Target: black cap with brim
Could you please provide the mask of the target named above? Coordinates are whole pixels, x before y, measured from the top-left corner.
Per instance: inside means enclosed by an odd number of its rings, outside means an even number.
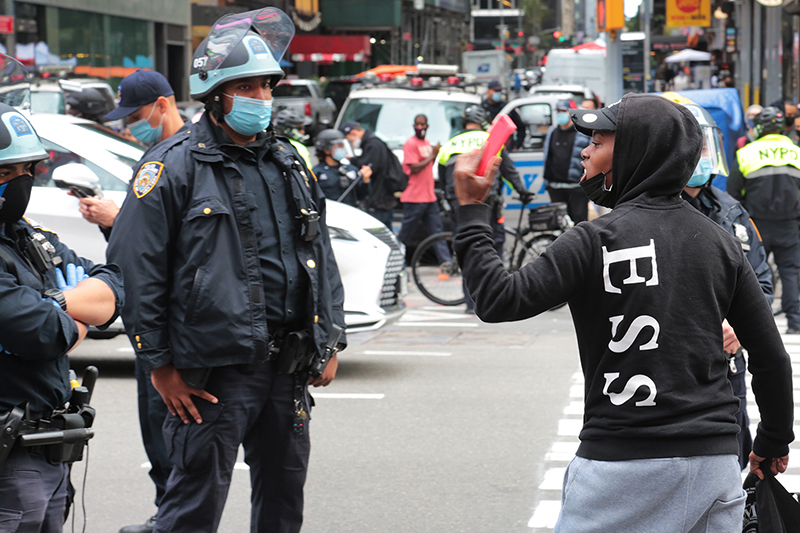
[[[617,119],[617,107],[615,106],[602,108],[598,110],[590,110],[578,109],[570,110],[571,117],[576,130],[590,137],[593,131],[615,131]]]

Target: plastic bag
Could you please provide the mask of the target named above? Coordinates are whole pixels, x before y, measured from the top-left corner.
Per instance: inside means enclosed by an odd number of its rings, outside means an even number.
[[[800,503],[780,483],[768,470],[764,480],[760,480],[755,474],[751,473],[745,479],[743,487],[747,494],[743,520],[743,533],[800,533]]]

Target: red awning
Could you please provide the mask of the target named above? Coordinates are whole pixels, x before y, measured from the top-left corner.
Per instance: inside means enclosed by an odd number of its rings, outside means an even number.
[[[366,35],[297,35],[291,42],[289,49],[290,59],[295,62],[303,61],[324,62],[322,63],[351,61],[368,61],[371,53],[370,37]]]

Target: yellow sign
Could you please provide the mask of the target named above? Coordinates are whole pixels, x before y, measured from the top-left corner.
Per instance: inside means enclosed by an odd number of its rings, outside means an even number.
[[[666,5],[666,27],[683,27],[690,26],[705,27],[711,25],[711,0],[667,0]]]
[[[597,0],[597,21],[598,31],[603,32],[621,30],[625,27],[624,4],[624,0]]]

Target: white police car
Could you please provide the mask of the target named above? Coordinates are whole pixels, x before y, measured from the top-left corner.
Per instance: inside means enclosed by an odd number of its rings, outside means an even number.
[[[65,115],[34,113],[29,117],[51,158],[36,166],[34,187],[26,216],[58,233],[63,240],[80,255],[97,262],[104,262],[106,242],[98,227],[83,220],[78,210],[79,201],[55,185],[52,175],[56,168],[66,165],[83,165],[78,173],[101,188],[104,196],[113,199],[119,206],[123,202],[133,167],[145,152],[138,143],[130,142],[95,123]],[[403,250],[393,234],[374,218],[354,208],[329,200],[327,204],[327,218],[334,253],[336,257],[345,291],[344,311],[348,332],[374,330],[395,321],[405,312],[406,277],[403,267]],[[120,323],[109,334],[122,332]]]

